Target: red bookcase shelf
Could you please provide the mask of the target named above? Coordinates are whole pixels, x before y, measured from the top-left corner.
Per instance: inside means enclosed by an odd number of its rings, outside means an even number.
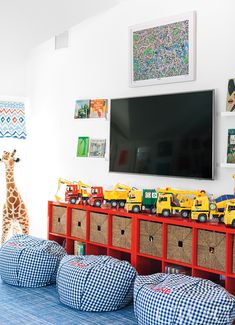
[[[201,224],[194,221],[173,217],[165,218],[153,215],[127,213],[123,210],[97,208],[88,206],[68,204],[48,201],[48,239],[54,240],[65,247],[69,254],[74,254],[74,241],[85,243],[86,249],[86,254],[103,255],[109,255],[119,259],[129,261],[137,270],[141,274],[148,274],[165,271],[166,266],[183,268],[190,275],[209,279],[224,286],[230,293],[235,294],[235,229],[228,228],[220,224]]]

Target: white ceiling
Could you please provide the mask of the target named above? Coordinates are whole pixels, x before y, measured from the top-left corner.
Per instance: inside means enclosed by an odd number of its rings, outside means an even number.
[[[1,59],[7,58],[8,60],[16,56],[21,57],[28,53],[30,49],[58,34],[64,31],[86,19],[107,10],[124,0],[0,0],[0,53]]]

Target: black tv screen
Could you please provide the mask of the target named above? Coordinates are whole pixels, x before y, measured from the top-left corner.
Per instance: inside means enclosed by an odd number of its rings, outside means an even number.
[[[109,170],[112,172],[120,172],[157,175],[185,177],[191,178],[212,179],[214,170],[213,165],[213,128],[214,94],[213,90],[202,91],[172,94],[129,98],[111,99],[110,146],[110,161]]]

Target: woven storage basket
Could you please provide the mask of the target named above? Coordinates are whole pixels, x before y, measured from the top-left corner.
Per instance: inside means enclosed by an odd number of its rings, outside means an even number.
[[[160,223],[141,220],[140,223],[140,245],[139,249],[140,253],[144,253],[150,255],[161,257],[162,255],[162,224]]]
[[[90,241],[99,243],[103,244],[107,244],[108,234],[108,215],[99,213],[91,212],[90,215]]]
[[[65,207],[53,206],[52,215],[52,232],[55,233],[62,234],[66,234],[66,209]]]
[[[131,233],[132,219],[130,218],[115,216],[113,216],[112,223],[112,245],[115,246],[127,249],[131,249]]]
[[[197,258],[197,265],[200,266],[225,272],[225,267],[226,247],[226,234],[212,231],[202,230],[198,230],[198,235]]]
[[[86,239],[86,211],[81,210],[77,209],[72,209],[72,215],[71,232],[71,236],[78,237],[82,239]]]
[[[171,225],[167,225],[167,258],[171,260],[176,260],[182,262],[191,264],[192,260],[192,229],[188,227],[184,227]]]

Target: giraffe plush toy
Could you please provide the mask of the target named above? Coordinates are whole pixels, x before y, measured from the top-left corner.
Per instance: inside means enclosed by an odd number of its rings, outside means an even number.
[[[7,191],[6,196],[6,201],[4,205],[3,211],[2,228],[2,245],[6,240],[9,232],[11,228],[15,223],[19,224],[22,230],[23,234],[28,234],[29,230],[29,223],[27,210],[25,205],[17,189],[14,178],[14,168],[15,162],[19,162],[19,158],[15,158],[16,151],[15,149],[12,153],[4,151],[2,157],[1,161],[5,164],[6,188]]]

